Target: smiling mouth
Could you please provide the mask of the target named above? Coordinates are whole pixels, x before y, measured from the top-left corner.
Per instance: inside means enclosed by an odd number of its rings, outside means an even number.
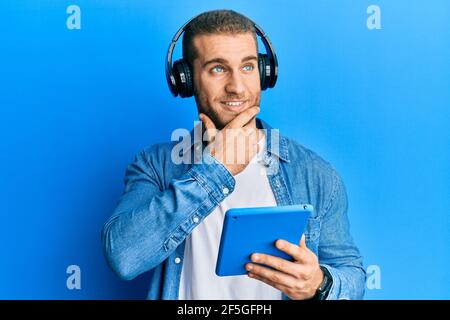
[[[247,101],[248,100],[238,101],[234,100],[236,101],[222,101],[221,104],[224,108],[226,110],[233,112],[240,111],[246,105]]]
[[[222,103],[228,106],[236,106],[236,107],[240,106],[246,102],[244,101],[223,101]]]

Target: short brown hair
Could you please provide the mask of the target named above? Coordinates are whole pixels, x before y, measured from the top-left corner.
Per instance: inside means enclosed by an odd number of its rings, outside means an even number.
[[[258,45],[254,25],[252,21],[243,15],[232,10],[214,10],[202,13],[190,22],[185,30],[182,43],[183,51],[183,59],[191,65],[197,56],[197,53],[193,44],[193,39],[196,35],[209,34],[215,34],[219,33],[232,34],[252,33],[257,47]]]

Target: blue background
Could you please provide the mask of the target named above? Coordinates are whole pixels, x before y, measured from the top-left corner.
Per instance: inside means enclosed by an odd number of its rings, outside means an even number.
[[[343,176],[348,191],[353,235],[364,256],[365,266],[376,265],[381,268],[381,290],[366,290],[367,299],[450,299],[448,268],[450,264],[450,129],[450,1],[354,1],[216,1],[128,1],[114,0],[32,1],[0,1],[0,134],[1,140],[0,201],[1,215],[0,298],[30,299],[88,299],[145,298],[149,280],[148,273],[130,282],[119,281],[108,268],[101,253],[100,232],[122,191],[125,167],[139,150],[152,143],[169,140],[174,128],[191,128],[197,116],[194,99],[173,99],[166,87],[163,64],[169,39],[188,18],[208,9],[230,8],[245,14],[260,24],[270,37],[277,51],[280,65],[280,77],[275,88],[263,93],[262,118],[330,161]],[[81,290],[67,290],[66,285],[66,267],[72,263],[81,267]],[[381,7],[381,31],[366,28],[367,8],[371,3]],[[66,8],[73,3],[81,7],[81,30],[68,30]]]

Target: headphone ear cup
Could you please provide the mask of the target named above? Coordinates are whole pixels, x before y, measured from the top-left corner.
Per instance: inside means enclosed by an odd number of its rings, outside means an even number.
[[[262,90],[266,90],[270,82],[270,62],[268,56],[265,54],[258,53],[258,65],[260,76],[261,91]]]
[[[192,96],[193,92],[192,76],[190,68],[188,64],[182,59],[175,61],[173,67],[173,71],[176,83],[176,92],[182,97],[188,97]]]
[[[186,96],[184,97],[190,97],[193,95],[194,91],[193,78],[192,69],[188,63],[184,61],[183,62],[183,67],[185,72],[186,78]]]

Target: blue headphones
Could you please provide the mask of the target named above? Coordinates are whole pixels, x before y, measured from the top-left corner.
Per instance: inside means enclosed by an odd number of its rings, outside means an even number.
[[[166,59],[166,67],[165,69],[166,77],[170,91],[175,98],[178,95],[183,98],[192,96],[194,92],[193,87],[193,75],[190,65],[183,59],[179,59],[172,65],[172,54],[177,41],[192,20],[196,18],[196,16],[184,24],[177,32],[174,36],[169,46]],[[252,22],[254,26],[256,34],[260,37],[264,45],[267,54],[258,53],[258,67],[260,75],[261,90],[274,87],[278,76],[278,66],[277,57],[269,39],[264,32],[256,23]]]

